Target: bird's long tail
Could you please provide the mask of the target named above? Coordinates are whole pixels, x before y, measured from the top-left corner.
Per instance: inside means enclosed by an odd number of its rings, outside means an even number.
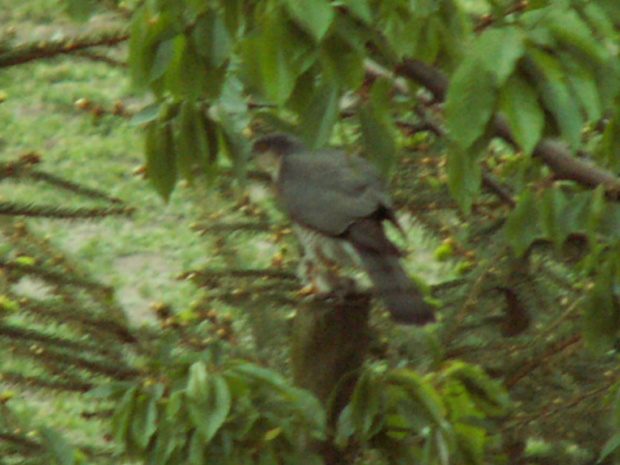
[[[364,266],[380,297],[384,302],[393,319],[398,323],[407,324],[424,325],[435,320],[431,305],[426,302],[422,293],[407,274],[400,262],[398,255],[382,253],[378,253],[362,249],[359,253]]]
[[[386,236],[380,220],[370,217],[358,221],[351,225],[347,232],[347,238],[356,249],[366,270],[377,292],[384,302],[393,319],[398,323],[423,325],[434,321],[433,307],[425,301],[422,293],[408,275],[400,262],[402,253]]]

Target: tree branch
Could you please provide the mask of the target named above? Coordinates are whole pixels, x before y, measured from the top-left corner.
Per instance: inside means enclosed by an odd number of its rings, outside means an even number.
[[[571,180],[592,188],[602,185],[609,197],[616,200],[620,198],[620,178],[612,173],[586,162],[573,157],[567,146],[562,142],[549,138],[543,138],[534,149],[533,156],[542,160],[554,173],[558,178]],[[436,101],[441,101],[445,100],[449,82],[448,78],[439,70],[418,60],[407,59],[395,69],[396,74],[410,79],[426,87],[433,95]],[[513,146],[518,147],[506,119],[501,115],[496,115],[495,122],[495,132],[497,136],[503,139]]]

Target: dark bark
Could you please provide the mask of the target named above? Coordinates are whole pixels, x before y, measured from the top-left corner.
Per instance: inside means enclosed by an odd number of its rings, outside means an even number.
[[[335,302],[319,300],[310,303],[299,310],[294,323],[292,350],[292,365],[295,384],[314,393],[327,410],[329,436],[326,442],[312,444],[312,448],[321,454],[327,465],[345,464],[352,451],[342,451],[335,448],[331,440],[339,415],[348,402],[354,389],[358,374],[366,356],[370,338],[368,325],[371,296],[367,294],[350,293]]]

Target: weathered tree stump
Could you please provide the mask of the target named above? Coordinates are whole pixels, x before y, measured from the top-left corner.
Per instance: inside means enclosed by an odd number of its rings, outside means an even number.
[[[322,455],[326,464],[345,464],[348,452],[336,449],[330,439],[333,435],[339,414],[348,403],[358,378],[358,372],[366,357],[370,339],[369,318],[371,294],[349,293],[342,297],[331,300],[316,300],[305,305],[299,310],[294,323],[292,347],[292,365],[294,381],[297,386],[313,392],[327,409],[329,436],[327,441],[310,446]]]

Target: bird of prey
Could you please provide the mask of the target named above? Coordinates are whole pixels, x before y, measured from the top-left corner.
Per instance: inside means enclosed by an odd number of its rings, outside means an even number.
[[[280,202],[292,221],[303,252],[299,273],[302,280],[315,287],[318,293],[330,293],[343,281],[338,278],[338,268],[343,265],[362,265],[392,317],[396,323],[422,325],[434,321],[432,307],[425,301],[422,293],[407,274],[400,262],[402,252],[387,238],[383,228],[383,221],[388,221],[399,227],[385,181],[371,164],[364,159],[337,149],[309,150],[300,140],[288,134],[275,133],[258,138],[253,145],[253,156],[259,168],[268,172],[274,182]]]

